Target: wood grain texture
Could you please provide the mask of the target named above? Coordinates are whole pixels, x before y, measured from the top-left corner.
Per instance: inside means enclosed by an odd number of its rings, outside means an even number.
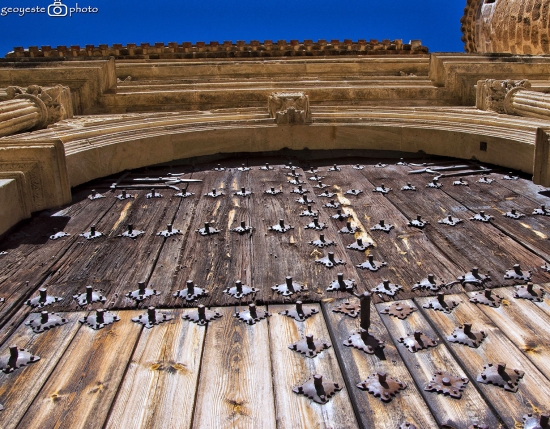
[[[438,426],[395,347],[389,334],[375,310],[371,310],[371,327],[369,332],[386,343],[382,354],[376,355],[370,355],[354,348],[344,346],[343,342],[359,329],[359,320],[331,311],[335,307],[346,300],[327,300],[322,306],[334,346],[338,355],[342,370],[361,428],[394,429],[406,422],[412,423],[421,428],[437,428]],[[360,390],[356,387],[358,383],[365,380],[368,376],[378,372],[382,372],[407,384],[407,388],[399,392],[397,396],[389,403],[385,403],[368,392]]]
[[[273,429],[277,426],[274,402],[268,328],[266,320],[251,326],[236,319],[231,308],[212,308],[223,314],[222,318],[209,323],[206,334],[203,357],[193,424],[193,428],[248,428],[253,429],[260,428]]]
[[[296,307],[289,305],[277,305],[268,307],[273,316],[269,319],[269,329],[271,341],[271,361],[272,365],[278,429],[311,428],[328,429],[332,428],[351,429],[357,427],[357,423],[351,403],[347,392],[333,347],[325,350],[315,357],[309,358],[287,347],[311,334],[317,339],[331,343],[328,331],[319,304],[311,305],[319,310],[319,314],[312,316],[304,322],[296,321],[289,317],[277,314],[284,310]],[[334,395],[327,404],[318,404],[302,395],[298,395],[291,390],[294,387],[302,384],[315,374],[323,375],[323,380],[336,382],[344,389]]]
[[[4,406],[4,410],[0,414],[0,427],[7,429],[16,427],[30,405],[56,366],[81,325],[78,321],[85,313],[77,312],[75,313],[59,313],[63,317],[68,319],[68,323],[37,334],[32,331],[30,327],[22,324],[18,328],[0,348],[0,357],[9,353],[9,346],[14,345],[27,350],[31,353],[40,357],[40,360],[8,374],[0,372],[0,401]]]
[[[96,428],[103,425],[120,384],[140,333],[141,325],[131,322],[131,318],[139,314],[139,311],[123,311],[118,313],[121,320],[100,330],[96,331],[87,326],[82,326],[65,352],[61,360],[27,411],[17,427],[21,429],[44,428]]]
[[[484,365],[491,363],[495,365],[502,361],[509,368],[525,371],[524,377],[520,380],[517,393],[505,391],[502,387],[475,382],[481,393],[493,407],[507,428],[515,428],[516,422],[520,422],[523,415],[529,413],[537,413],[541,410],[545,410],[550,402],[550,384],[546,378],[535,366],[481,310],[474,304],[470,303],[467,295],[450,295],[447,299],[453,299],[460,303],[451,314],[420,308],[430,299],[426,298],[419,298],[415,299],[418,306],[432,324],[449,349],[460,363],[470,378],[475,380],[482,373]],[[487,337],[479,348],[471,348],[464,345],[448,342],[446,338],[453,332],[454,328],[465,323],[472,323],[472,330],[478,331],[482,330],[487,333]]]
[[[191,322],[182,319],[182,315],[192,310],[162,310],[168,314],[173,314],[174,320],[143,330],[129,365],[105,427],[111,429],[151,428],[178,429],[190,428],[194,409],[195,397],[205,334],[205,328]]]
[[[395,345],[430,409],[441,427],[466,428],[473,424],[484,424],[491,428],[501,427],[498,420],[491,410],[489,406],[481,396],[472,380],[466,385],[461,398],[457,399],[434,392],[424,390],[424,387],[431,381],[435,371],[443,371],[459,377],[468,377],[422,314],[417,311],[408,316],[404,321],[389,315],[381,314],[381,317],[393,340]],[[414,333],[415,331],[419,331],[438,342],[437,346],[411,353],[403,344],[398,342],[399,338],[405,337]],[[386,308],[389,304],[380,304],[376,306],[379,312]],[[411,300],[401,302],[416,307]]]

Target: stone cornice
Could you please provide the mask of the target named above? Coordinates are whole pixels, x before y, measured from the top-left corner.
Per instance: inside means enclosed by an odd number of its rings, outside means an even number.
[[[230,41],[218,42],[198,42],[194,44],[190,42],[177,43],[177,42],[151,44],[147,43],[137,44],[89,45],[84,47],[76,46],[59,46],[55,47],[45,46],[40,47],[32,46],[27,49],[20,47],[15,47],[13,51],[7,54],[6,58],[14,59],[21,58],[75,58],[79,59],[88,58],[100,58],[113,57],[117,59],[188,59],[211,58],[237,58],[305,56],[339,56],[395,54],[399,55],[422,54],[428,53],[428,49],[422,45],[420,40],[412,40],[408,43],[404,43],[400,40],[357,40],[346,39],[342,40],[319,40],[315,42],[311,40],[300,41],[296,40],[287,41],[281,40],[274,42],[270,40],[245,42],[240,40],[235,43]]]

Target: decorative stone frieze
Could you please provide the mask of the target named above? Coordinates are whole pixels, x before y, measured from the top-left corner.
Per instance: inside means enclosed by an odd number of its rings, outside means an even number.
[[[275,118],[277,124],[289,124],[293,125],[298,124],[305,124],[311,122],[311,115],[308,96],[302,92],[276,92],[269,95],[268,104],[269,114],[271,118]]]

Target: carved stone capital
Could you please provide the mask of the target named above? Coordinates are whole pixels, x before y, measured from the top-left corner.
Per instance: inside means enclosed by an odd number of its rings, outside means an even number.
[[[510,100],[514,93],[520,90],[527,90],[531,88],[531,84],[527,79],[521,80],[503,80],[487,79],[485,80],[479,80],[477,84],[476,105],[477,108],[483,110],[493,111],[497,113],[514,114],[515,113]]]
[[[277,124],[305,124],[311,122],[311,115],[309,103],[309,98],[304,92],[275,92],[270,95],[268,101],[268,108],[270,117],[275,118]]]

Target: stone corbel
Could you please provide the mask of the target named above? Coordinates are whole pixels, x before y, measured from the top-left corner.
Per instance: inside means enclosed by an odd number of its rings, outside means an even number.
[[[277,124],[282,125],[287,125],[306,124],[312,122],[309,102],[309,98],[304,92],[275,92],[270,95],[268,99],[268,108],[270,117],[275,119]]]

